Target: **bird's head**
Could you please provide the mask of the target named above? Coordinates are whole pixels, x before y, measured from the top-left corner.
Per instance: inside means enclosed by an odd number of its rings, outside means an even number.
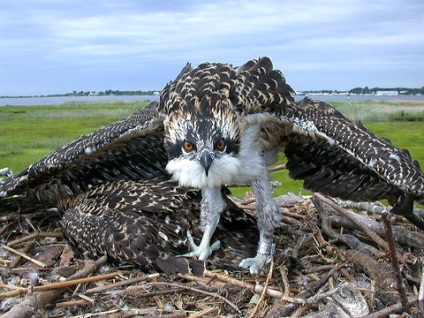
[[[240,165],[237,155],[239,151],[240,137],[239,126],[237,116],[233,111],[230,101],[217,94],[212,93],[201,98],[193,98],[189,101],[180,99],[180,104],[168,117],[165,121],[165,147],[168,153],[169,161],[166,168],[181,185],[199,188],[216,187],[229,183],[239,171]]]

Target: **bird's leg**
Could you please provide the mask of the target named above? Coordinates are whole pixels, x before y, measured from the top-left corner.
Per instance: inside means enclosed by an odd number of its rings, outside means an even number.
[[[253,189],[256,199],[258,218],[258,225],[260,237],[257,251],[257,255],[253,258],[244,259],[239,265],[243,268],[249,268],[252,275],[258,274],[265,264],[271,262],[274,250],[273,245],[272,238],[274,230],[280,222],[281,218],[278,205],[272,196],[272,186],[265,168],[264,175],[263,173],[264,178],[255,180],[252,184]]]
[[[212,252],[218,250],[221,242],[217,241],[210,245],[211,239],[219,222],[221,212],[222,212],[225,207],[225,203],[222,197],[221,189],[218,187],[214,188],[208,188],[202,189],[201,214],[201,227],[203,231],[203,236],[199,245],[196,245],[189,231],[187,235],[192,251],[182,256],[194,256],[201,260],[206,260],[210,256]]]

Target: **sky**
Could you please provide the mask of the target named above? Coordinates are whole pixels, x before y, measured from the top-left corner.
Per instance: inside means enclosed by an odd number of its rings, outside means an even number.
[[[127,90],[159,90],[176,77],[183,66],[190,61],[194,67],[204,61],[228,63],[236,66],[261,56],[270,56],[275,67],[283,72],[287,81],[296,91],[329,89],[346,90],[356,87],[406,87],[415,88],[424,86],[424,0],[321,0],[266,0],[219,0],[215,1],[183,0],[15,0],[2,2],[0,25],[0,96],[41,95],[82,91]]]

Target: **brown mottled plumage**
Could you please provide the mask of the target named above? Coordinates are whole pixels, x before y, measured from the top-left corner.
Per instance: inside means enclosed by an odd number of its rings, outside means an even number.
[[[413,214],[413,201],[424,203],[424,174],[406,150],[396,148],[388,140],[378,137],[361,125],[348,119],[328,104],[306,98],[296,104],[292,96],[293,92],[280,71],[274,69],[270,58],[253,59],[240,67],[218,63],[204,63],[193,69],[188,63],[174,81],[165,86],[161,93],[160,101],[123,120],[81,137],[54,152],[16,176],[7,178],[0,186],[0,209],[9,209],[15,203],[22,210],[35,204],[56,205],[61,198],[77,196],[71,209],[92,210],[88,215],[99,217],[105,215],[104,203],[112,198],[141,210],[146,200],[134,200],[134,196],[122,197],[122,191],[128,186],[145,190],[138,182],[155,177],[177,180],[181,187],[193,187],[201,190],[199,225],[202,235],[188,227],[194,233],[187,238],[192,255],[204,261],[216,250],[218,244],[210,244],[222,213],[229,203],[221,193],[222,186],[236,182],[250,182],[257,198],[259,241],[257,255],[240,263],[254,275],[270,260],[272,247],[272,234],[280,219],[278,208],[273,198],[266,166],[274,161],[279,150],[285,153],[290,174],[294,179],[303,179],[305,188],[335,197],[353,200],[372,200],[389,199],[395,213],[402,214],[424,230],[424,221]],[[111,245],[130,236],[129,227],[118,230],[120,223],[137,221],[145,224],[146,233],[157,237],[158,246],[164,246],[160,255],[171,255],[165,239],[156,233],[157,227],[151,225],[153,214],[126,215],[122,204],[110,214],[121,221],[112,224],[110,236],[117,235],[116,239],[109,240]],[[77,245],[98,245],[90,237],[98,237],[97,228],[82,224],[83,218],[77,211],[68,223],[68,232]],[[116,180],[125,180],[114,194],[98,197],[90,201],[86,197],[93,187],[101,193]],[[170,237],[174,244],[186,240],[185,232]],[[146,257],[143,249],[133,252],[142,259]],[[187,218],[193,207],[187,207],[182,214]],[[169,215],[183,223],[174,210]],[[160,191],[156,190],[148,195],[155,199]],[[191,239],[203,236],[200,243]],[[165,200],[164,208],[171,203]]]
[[[105,183],[77,196],[63,198],[59,204],[60,210],[64,213],[62,223],[65,234],[73,244],[83,251],[87,251],[92,255],[106,255],[112,260],[129,263],[147,270],[152,268],[168,273],[184,273],[193,272],[198,275],[202,274],[206,263],[193,258],[178,257],[191,250],[185,234],[189,230],[196,236],[201,235],[200,224],[200,202],[201,196],[198,190],[180,188],[176,182],[164,179],[154,178],[141,181],[130,181],[122,180]],[[214,237],[222,242],[223,249],[218,260],[216,257],[210,259],[210,264],[222,268],[235,269],[242,258],[254,255],[258,237],[256,223],[254,219],[227,198],[228,206],[222,216],[220,223]]]

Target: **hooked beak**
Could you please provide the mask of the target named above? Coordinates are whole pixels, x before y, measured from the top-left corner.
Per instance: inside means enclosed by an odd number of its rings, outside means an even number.
[[[208,172],[211,165],[214,159],[214,156],[207,150],[203,150],[199,159],[201,166],[204,168],[206,176],[208,176]]]

